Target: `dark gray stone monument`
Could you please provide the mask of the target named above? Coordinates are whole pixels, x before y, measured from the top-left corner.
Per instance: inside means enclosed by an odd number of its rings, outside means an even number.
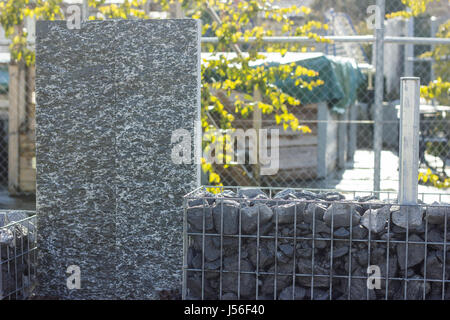
[[[199,170],[196,164],[174,164],[171,159],[171,135],[174,130],[183,128],[194,134],[194,121],[199,120],[200,100],[200,30],[198,21],[190,19],[171,20],[121,20],[91,21],[82,23],[80,29],[69,29],[65,21],[38,21],[36,45],[37,197],[39,261],[39,295],[73,299],[155,299],[160,289],[181,289],[182,249],[182,197],[199,183]],[[77,265],[80,269],[81,289],[67,289],[67,267]]]

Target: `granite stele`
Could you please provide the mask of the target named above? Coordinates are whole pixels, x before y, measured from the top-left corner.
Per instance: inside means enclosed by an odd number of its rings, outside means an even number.
[[[200,107],[200,30],[198,21],[190,19],[171,20],[116,20],[83,22],[80,29],[70,29],[65,21],[38,21],[37,26],[36,53],[37,143],[37,205],[39,236],[39,295],[71,299],[157,299],[159,290],[181,289],[182,251],[182,196],[198,184],[199,168],[193,163],[175,164],[171,159],[171,150],[178,142],[171,143],[172,131],[179,129],[186,129],[194,139],[194,123],[198,123]]]

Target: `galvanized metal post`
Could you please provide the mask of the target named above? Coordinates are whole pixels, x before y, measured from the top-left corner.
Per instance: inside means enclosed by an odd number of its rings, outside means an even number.
[[[404,76],[407,77],[412,77],[414,72],[414,60],[413,62],[414,56],[414,44],[407,44],[406,46],[405,44],[405,49]],[[407,28],[406,32],[408,37],[414,37],[414,17],[410,17],[407,23]],[[408,13],[412,10],[408,9]]]
[[[431,37],[435,37],[438,31],[438,26],[439,26],[437,17],[433,16],[430,18],[431,28],[430,26],[431,32]],[[431,59],[430,68],[430,80],[433,81],[435,80],[435,74],[434,70],[435,62],[434,58]],[[432,102],[434,106],[436,103],[436,99],[433,99]],[[431,50],[435,50],[435,46],[431,46]]]
[[[417,204],[418,188],[418,172],[419,148],[420,96],[420,78],[414,77],[405,77],[401,79],[401,94],[400,117],[400,139],[399,144],[400,148],[399,161],[399,197],[398,199],[400,204]]]
[[[256,104],[253,111],[253,128],[256,132],[256,138],[257,144],[256,148],[257,156],[257,163],[253,165],[252,169],[255,181],[256,181],[258,186],[262,185],[261,184],[261,165],[262,163],[260,157],[260,149],[261,147],[259,143],[260,141],[260,132],[262,128],[262,110]],[[258,102],[262,101],[262,97],[260,89],[255,89],[253,95],[254,101]]]
[[[88,0],[83,0],[82,3],[81,13],[82,15],[82,21],[87,21],[89,17],[89,7]]]
[[[377,22],[376,35],[376,72],[375,85],[374,118],[374,191],[375,193],[381,189],[380,182],[381,161],[382,141],[382,132],[383,128],[382,119],[382,110],[384,86],[384,28],[385,6],[385,0],[377,0],[377,4],[379,12],[377,19],[382,19],[378,24]]]

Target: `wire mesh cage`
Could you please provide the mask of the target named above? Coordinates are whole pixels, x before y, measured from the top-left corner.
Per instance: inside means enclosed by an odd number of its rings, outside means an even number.
[[[256,189],[228,188],[217,194],[209,193],[206,188],[200,188],[185,196],[184,233],[183,298],[196,300],[237,299],[276,300],[306,299],[317,300],[377,299],[396,300],[406,299],[449,300],[450,296],[448,253],[450,205],[443,202],[449,199],[438,199],[430,205],[420,200],[418,205],[397,205],[394,194],[387,192],[379,196],[385,200],[379,200],[373,194],[362,192],[343,193],[324,191],[313,192],[299,189]]]
[[[30,297],[36,282],[36,259],[37,251],[36,240],[37,235],[36,224],[36,216],[33,211],[0,211],[0,300],[22,300]]]

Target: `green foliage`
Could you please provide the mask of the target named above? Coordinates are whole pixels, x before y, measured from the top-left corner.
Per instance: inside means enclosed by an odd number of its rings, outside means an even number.
[[[29,0],[10,0],[6,1],[0,1],[0,22],[2,26],[5,31],[5,35],[8,37],[12,36],[16,31],[18,26],[20,26],[23,24],[24,14],[25,9],[29,5]]]
[[[431,82],[426,86],[421,86],[421,96],[428,100],[436,99],[441,105],[450,105],[450,99],[449,95],[450,89],[450,82],[447,80],[450,73],[450,61],[447,59],[450,55],[450,46],[446,45],[437,45],[433,51],[424,53],[421,57],[430,57],[435,60],[434,69],[437,79]],[[450,20],[449,20],[440,26],[436,36],[442,38],[450,38]]]
[[[436,99],[440,104],[449,105],[450,103],[449,95],[450,91],[450,84],[447,80],[450,73],[450,63],[447,58],[450,54],[450,49],[448,45],[437,45],[433,51],[426,52],[421,55],[422,58],[433,58],[435,61],[434,70],[437,78],[425,86],[421,86],[421,97],[430,100]],[[387,15],[387,18],[393,18],[398,17],[409,18],[418,16],[426,12],[428,8],[431,4],[440,2],[440,0],[401,0],[404,5],[410,9],[409,12],[402,10]],[[441,175],[433,172],[429,167],[426,172],[419,172],[419,182],[439,188],[450,188],[450,179],[445,176],[445,174]],[[447,22],[441,25],[436,36],[443,38],[449,38],[450,34],[450,19]],[[427,152],[436,155],[440,154],[442,146],[437,147],[432,144],[427,144]],[[449,149],[448,145],[443,148]]]
[[[295,26],[293,21],[286,16],[290,13],[302,13],[307,16],[311,14],[311,9],[304,7],[279,8],[273,0],[248,0],[236,2],[231,0],[220,1],[214,0],[179,1],[186,16],[202,20],[202,33],[218,37],[218,44],[208,44],[206,49],[215,54],[216,60],[205,61],[202,65],[202,110],[201,119],[203,132],[211,135],[211,141],[203,145],[205,152],[214,147],[216,152],[215,157],[224,160],[224,169],[231,165],[225,155],[231,147],[231,136],[215,137],[215,129],[228,129],[233,131],[233,121],[238,117],[248,117],[257,107],[265,114],[272,114],[278,124],[282,124],[285,129],[290,128],[295,131],[309,132],[308,128],[300,125],[299,121],[292,112],[292,108],[299,106],[301,102],[271,84],[275,78],[285,79],[294,76],[297,85],[312,89],[323,84],[323,80],[305,81],[303,76],[311,77],[318,76],[315,71],[293,65],[287,65],[270,67],[266,65],[252,67],[253,62],[265,58],[260,52],[278,52],[283,55],[289,51],[307,51],[311,48],[290,44],[263,44],[262,37],[275,35],[268,22],[278,24],[283,35],[306,36],[318,41],[326,41],[316,34],[316,30],[327,30],[327,25],[312,20],[300,26]],[[105,18],[147,18],[144,11],[145,1],[125,1],[122,5],[105,4],[104,0],[90,0],[89,5],[98,9]],[[214,165],[202,158],[202,170],[209,173],[209,184],[222,186],[221,177],[214,171]],[[165,0],[157,1],[165,11],[177,1]],[[218,93],[224,92],[227,99],[233,100],[233,111],[226,107],[226,103]],[[247,54],[240,54],[239,46],[248,47]],[[251,46],[245,45],[251,37],[258,39]],[[211,115],[218,119],[218,128],[211,122]],[[257,90],[262,99],[255,100],[254,95]],[[235,50],[239,53],[232,56],[225,53]],[[213,9],[221,20],[214,19]],[[91,15],[90,19],[97,18]]]
[[[420,183],[442,189],[450,188],[450,178],[440,175],[433,173],[431,169],[428,169],[424,172],[419,172],[418,178]]]
[[[0,2],[0,23],[5,31],[5,35],[11,39],[10,51],[11,53],[11,60],[16,63],[24,61],[28,65],[33,64],[35,59],[34,52],[27,47],[27,32],[24,28],[24,20],[26,16],[33,17],[33,15],[37,19],[50,20],[54,20],[58,18],[63,18],[63,14],[60,7],[62,0],[50,0],[46,1],[42,0],[38,0],[34,1],[30,0],[4,0]]]
[[[400,17],[407,18],[414,17],[426,12],[427,8],[428,5],[434,2],[440,2],[440,0],[401,0],[401,1],[404,5],[410,9],[410,11],[406,11],[404,10],[393,12],[389,14],[387,14],[387,18],[391,18]]]
[[[421,57],[427,57],[435,59],[434,70],[437,79],[432,81],[427,86],[421,86],[421,96],[428,100],[436,99],[439,104],[446,105],[450,105],[450,82],[447,81],[450,73],[450,61],[447,59],[450,54],[450,47],[447,45],[438,45],[432,50],[421,55]],[[434,186],[438,188],[450,188],[450,179],[443,174],[433,173],[430,169],[425,173],[419,174],[419,181],[426,184]],[[436,146],[432,144],[427,145],[427,152],[436,156],[440,155],[443,152],[448,152],[450,146],[448,143],[445,145],[440,145]],[[436,36],[442,38],[450,38],[450,20],[449,20],[440,26]],[[445,128],[436,127],[435,130],[445,131]]]
[[[288,12],[302,13],[307,16],[312,12],[309,8],[303,7],[278,8],[272,1],[256,0],[241,1],[235,5],[233,1],[209,1],[208,6],[214,9],[221,18],[221,22],[215,21],[203,25],[203,33],[209,31],[219,39],[218,44],[208,46],[209,51],[215,53],[216,59],[205,61],[202,67],[202,124],[204,133],[213,132],[216,128],[210,121],[209,113],[220,119],[219,124],[222,129],[233,129],[233,120],[238,117],[246,117],[252,113],[255,108],[260,108],[263,114],[272,114],[278,124],[282,124],[285,129],[290,128],[294,131],[308,132],[308,128],[299,125],[299,121],[291,110],[300,105],[300,101],[271,84],[276,78],[285,79],[289,77],[296,79],[296,84],[312,90],[316,86],[323,85],[323,81],[304,81],[302,76],[312,77],[318,75],[315,71],[300,67],[294,64],[275,66],[261,65],[252,68],[252,62],[266,58],[259,52],[277,52],[283,55],[289,51],[307,51],[308,48],[286,43],[267,45],[261,41],[262,37],[275,35],[275,32],[266,21],[277,23],[283,35],[300,36],[306,36],[319,41],[325,41],[314,31],[328,27],[316,21],[310,21],[301,26],[295,26],[293,21],[287,17]],[[249,46],[248,54],[236,54],[231,57],[220,52],[229,51],[233,46],[242,45],[237,41],[243,38],[244,46],[250,37],[256,38],[256,42]],[[229,135],[224,135],[224,141],[218,141],[219,149],[216,144],[216,157],[224,159],[224,166],[230,165],[223,153],[231,147],[228,143],[232,140]],[[193,17],[200,17],[204,15],[206,10],[205,1],[198,0],[188,4],[188,12],[193,12]],[[202,166],[204,171],[210,171],[210,184],[221,185],[220,177],[213,173],[214,166],[204,161]],[[230,110],[225,107],[226,102],[222,100],[218,92],[225,92],[228,97],[232,98],[234,105],[234,110]],[[255,93],[262,98],[254,100]],[[205,146],[206,150],[212,146]],[[265,18],[262,22],[261,16]]]
[[[105,4],[105,0],[89,0],[88,4],[90,7],[98,9],[101,14],[101,19],[130,19],[137,18],[144,19],[148,18],[145,9],[146,2],[151,0],[126,0],[122,3],[118,4]],[[95,15],[88,18],[92,20],[96,19]]]
[[[287,17],[289,13],[302,13],[306,18],[312,13],[310,8],[294,6],[287,8],[280,8],[274,0],[243,0],[238,2],[231,0],[181,0],[180,3],[186,16],[203,20],[203,32],[218,37],[218,44],[209,44],[207,48],[211,53],[215,53],[216,60],[211,60],[202,64],[202,110],[201,119],[204,132],[214,135],[215,126],[211,122],[210,114],[219,119],[219,128],[233,130],[233,121],[238,117],[246,117],[258,107],[265,114],[272,114],[278,124],[282,124],[285,129],[290,128],[295,131],[310,132],[307,127],[299,125],[299,121],[292,112],[292,108],[298,107],[301,102],[272,85],[275,78],[285,79],[289,77],[296,79],[296,85],[311,89],[324,84],[322,80],[306,81],[305,77],[318,77],[317,72],[293,64],[278,66],[261,65],[253,68],[252,63],[265,57],[259,52],[278,52],[283,55],[290,51],[300,51],[305,52],[314,48],[302,47],[297,44],[282,43],[269,45],[263,44],[262,37],[275,35],[274,25],[286,36],[306,36],[319,42],[326,42],[317,34],[317,30],[327,30],[327,25],[311,20],[299,26]],[[46,20],[63,19],[64,15],[60,7],[62,0],[5,0],[0,3],[0,22],[13,42],[11,49],[13,60],[24,61],[28,64],[34,63],[34,54],[26,47],[26,32],[23,28],[24,17],[28,16]],[[105,0],[89,0],[88,5],[100,14],[88,16],[90,20],[99,19],[124,19],[149,18],[145,10],[148,0],[126,0],[120,4],[107,4]],[[202,167],[205,172],[209,172],[210,183],[218,186],[222,185],[220,177],[214,170],[214,166],[202,158]],[[231,148],[229,136],[225,136],[222,141],[217,137],[213,137],[212,142],[203,146],[207,149],[218,142],[225,147],[214,156],[225,158],[221,152]],[[233,97],[233,110],[228,110],[218,92],[224,92],[227,99]],[[167,11],[175,4],[175,0],[158,0],[161,7]],[[249,49],[246,54],[241,54],[239,45]],[[256,42],[249,45],[245,43],[252,37],[256,38]],[[237,51],[235,56],[231,57],[224,52]],[[225,168],[231,165],[225,160]],[[255,92],[260,98],[254,100]]]

